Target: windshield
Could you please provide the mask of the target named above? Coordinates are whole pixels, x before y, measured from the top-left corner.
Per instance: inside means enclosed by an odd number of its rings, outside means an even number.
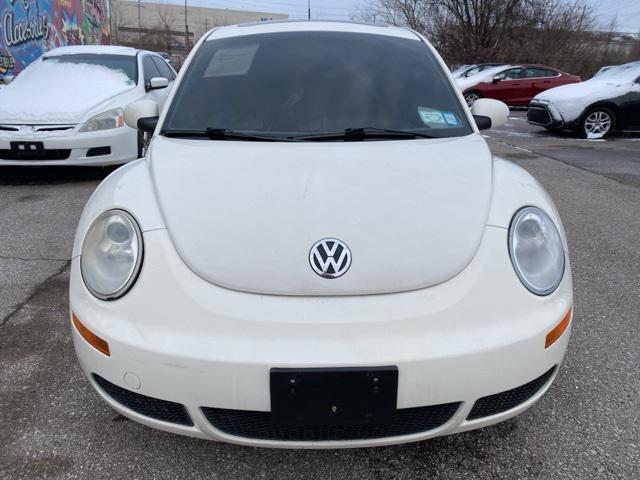
[[[640,75],[640,62],[633,62],[631,63],[625,64],[618,66],[607,67],[607,69],[598,73],[593,79],[597,79],[599,81],[603,80],[616,81],[621,81],[634,82]]]
[[[126,75],[133,84],[137,83],[137,65],[135,56],[127,55],[95,54],[69,54],[71,55],[45,56],[43,60],[50,63],[71,64],[86,64],[102,66],[114,70],[122,72]]]
[[[162,131],[166,134],[179,131],[201,131],[207,129],[221,129],[267,136],[299,137],[341,132],[350,129],[370,128],[420,132],[432,137],[446,137],[466,135],[472,132],[460,103],[437,60],[428,48],[420,41],[378,35],[336,32],[287,32],[227,38],[204,42],[194,57],[170,107]]]

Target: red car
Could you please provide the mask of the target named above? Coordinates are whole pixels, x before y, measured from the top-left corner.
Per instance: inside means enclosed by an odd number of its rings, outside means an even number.
[[[500,100],[511,106],[527,106],[536,95],[548,89],[562,85],[581,82],[581,78],[543,65],[522,64],[517,66],[512,65],[494,68],[465,79],[464,83],[458,82],[469,106],[478,98],[490,98]]]

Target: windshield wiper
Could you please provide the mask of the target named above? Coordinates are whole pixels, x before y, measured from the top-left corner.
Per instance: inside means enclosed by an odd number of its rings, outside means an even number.
[[[341,132],[334,132],[318,134],[304,135],[286,137],[299,141],[332,141],[336,140],[349,141],[361,141],[367,139],[397,139],[438,138],[431,135],[416,132],[372,127],[367,127],[363,128],[348,128]]]
[[[194,137],[207,138],[213,140],[238,140],[253,141],[274,142],[281,141],[290,142],[294,140],[283,137],[246,133],[229,129],[213,128],[208,128],[204,130],[181,130],[177,129],[163,130],[161,134],[168,137],[181,138],[187,138]]]

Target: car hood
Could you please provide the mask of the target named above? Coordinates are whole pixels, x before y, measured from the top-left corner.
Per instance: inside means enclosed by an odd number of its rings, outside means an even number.
[[[539,100],[557,103],[561,103],[578,101],[579,103],[589,104],[595,101],[616,97],[627,93],[631,85],[627,82],[621,82],[592,79],[584,82],[568,84],[549,89],[537,95],[534,100]]]
[[[13,82],[0,90],[0,124],[75,124],[83,122],[93,113],[104,111],[101,107],[112,108],[111,103],[118,96],[134,91],[135,87],[124,75],[107,68],[87,65],[76,65],[69,69],[67,65],[48,65],[39,61],[25,69]]]
[[[466,137],[426,140],[332,143],[268,143],[170,139],[158,136],[152,141],[149,164],[157,198],[168,232],[181,258],[198,275],[216,285],[246,292],[287,295],[347,295],[389,293],[423,288],[446,281],[461,271],[472,259],[481,241],[491,202],[492,156],[483,138],[477,133]],[[317,241],[328,237],[339,238],[350,248],[352,263],[347,273],[336,279],[323,278],[314,272],[309,263],[309,251]]]
[[[618,82],[614,80],[600,80],[596,78],[584,82],[569,84],[553,88],[545,91],[537,95],[533,100],[544,103],[552,103],[559,111],[562,115],[565,121],[572,121],[580,117],[585,108],[594,103],[599,101],[616,98],[625,95],[629,92],[631,85],[627,82]]]

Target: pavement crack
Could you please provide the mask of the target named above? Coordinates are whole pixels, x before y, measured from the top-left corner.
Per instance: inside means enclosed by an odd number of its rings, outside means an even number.
[[[26,262],[37,261],[61,262],[68,262],[71,261],[67,258],[59,258],[39,257],[35,257],[29,258],[17,256],[6,256],[0,255],[0,260],[17,260]]]
[[[7,314],[4,318],[0,319],[0,327],[4,326],[10,319],[16,315],[19,311],[42,291],[45,286],[49,281],[65,272],[71,264],[71,260],[65,260],[65,263],[56,271],[33,288],[31,294],[17,305],[12,311]]]

